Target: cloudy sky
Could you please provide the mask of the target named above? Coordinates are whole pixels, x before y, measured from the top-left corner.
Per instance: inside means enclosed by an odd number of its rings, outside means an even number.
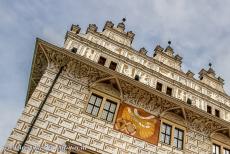
[[[230,59],[230,0],[197,0],[193,1],[181,0],[101,0],[67,0],[63,1],[55,0],[22,0],[18,1],[8,0],[1,0],[0,3],[0,91],[0,147],[4,145],[6,140],[15,124],[24,106],[29,76],[36,37],[38,37],[62,47],[65,34],[72,24],[79,24],[82,29],[81,33],[84,33],[89,23],[95,23],[101,31],[106,20],[110,20],[117,24],[124,17],[126,17],[126,30],[131,30],[136,34],[133,46],[136,50],[144,46],[148,50],[150,57],[155,46],[159,43],[162,47],[166,47],[168,39],[172,41],[172,46],[176,52],[183,57],[183,71],[190,70],[197,74],[203,68],[207,68],[209,62],[213,62],[213,67],[218,75],[225,79],[225,89],[230,94],[230,66],[228,63]]]

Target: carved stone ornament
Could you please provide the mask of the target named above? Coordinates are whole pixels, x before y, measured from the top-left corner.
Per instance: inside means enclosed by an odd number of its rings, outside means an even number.
[[[212,120],[201,116],[191,111],[186,110],[186,117],[188,128],[189,129],[194,130],[203,134],[207,136],[210,136],[211,133],[217,130],[221,129],[225,128],[224,127],[214,121],[212,121]]]
[[[28,100],[32,94],[41,78],[48,65],[48,62],[44,53],[43,49],[39,46],[37,46],[37,52],[34,58],[35,59],[33,64],[32,67],[31,77],[29,85],[30,89],[28,92],[27,97],[26,99]]]
[[[124,101],[131,104],[135,104],[134,105],[149,111],[150,112],[155,115],[158,116],[163,112],[166,110],[176,107],[176,105],[162,98],[148,92],[132,85],[124,81],[120,81],[121,87],[121,88],[123,92]]]
[[[46,48],[46,53],[50,63],[49,64],[49,69],[52,69],[56,70],[60,68],[61,66],[65,66],[64,69],[63,74],[64,74],[72,78],[76,78],[80,79],[82,78],[86,78],[89,84],[98,80],[109,76],[108,74],[101,71],[95,68],[90,67],[90,66],[70,57],[69,56],[59,52],[53,50],[48,48]]]
[[[89,27],[87,28],[87,32],[90,31],[96,32],[98,28],[95,24],[89,24]]]

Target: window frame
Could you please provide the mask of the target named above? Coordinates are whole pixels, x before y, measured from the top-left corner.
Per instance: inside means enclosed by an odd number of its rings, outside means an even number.
[[[212,147],[211,151],[212,149],[211,153],[213,154],[213,145],[216,145],[220,147],[220,154],[225,154],[225,150],[229,150],[230,152],[230,145],[220,141],[219,139],[212,138]]]
[[[184,151],[185,149],[186,133],[186,126],[176,123],[166,118],[162,118],[161,120],[161,124],[159,136],[159,141],[162,145],[169,146],[176,149],[180,151]],[[167,124],[171,126],[172,126],[171,133],[171,143],[169,145],[165,143],[161,142],[161,138],[162,126],[163,123]],[[174,138],[175,128],[177,128],[183,131],[184,132],[183,135],[182,149],[179,149],[174,146]]]
[[[109,122],[112,122],[114,120],[117,107],[117,103],[112,101],[108,99],[106,99],[105,102],[104,106],[103,107],[103,108],[100,118]],[[112,113],[113,117],[112,116],[112,121],[108,121],[108,119],[107,119],[110,113]],[[104,119],[102,118],[102,114],[105,112],[103,111],[107,112],[106,118]],[[114,104],[115,104],[115,110],[113,111],[109,110],[111,109],[111,105]],[[111,103],[109,105],[109,109],[105,109],[105,106],[107,102]]]
[[[113,61],[110,61],[109,68],[110,69],[115,71],[116,71],[118,65],[119,64]],[[116,69],[112,69],[112,66],[110,65],[116,65],[115,68]]]
[[[216,109],[215,110],[215,116],[219,118],[220,118],[220,110]]]
[[[185,133],[184,135],[184,130],[183,130],[179,128],[175,127],[174,130],[174,139],[173,146],[180,150],[183,150],[184,146],[183,148],[184,144],[183,146],[184,141],[184,137]],[[182,143],[181,148],[178,147],[178,143],[180,143],[178,141],[181,141]],[[182,132],[182,139],[179,138],[179,132]],[[179,131],[178,132],[177,137],[175,137],[175,130]],[[175,139],[177,142],[177,144],[175,147]]]
[[[166,93],[168,96],[172,96],[173,94],[173,88],[172,88],[168,86],[166,88]],[[169,95],[168,91],[169,89],[170,93]]]
[[[230,149],[229,149],[225,147],[223,149],[223,154],[230,154]],[[227,152],[229,153],[226,153]]]
[[[156,90],[160,91],[161,93],[163,90],[163,84],[161,82],[157,82],[156,85]],[[161,88],[159,89],[158,90],[158,85],[161,85]]]
[[[84,112],[85,114],[98,119],[103,121],[107,123],[114,124],[115,122],[115,121],[118,111],[120,104],[120,99],[117,98],[113,96],[106,93],[104,93],[94,89],[91,89],[91,91],[89,95],[89,99],[88,97],[87,102],[84,108]],[[90,99],[92,95],[92,94],[96,95],[100,97],[102,97],[102,102],[97,116],[95,116],[87,112],[86,112]],[[106,120],[102,118],[101,117],[106,101],[106,100],[113,101],[111,102],[116,103],[116,108],[114,113],[113,120],[111,122]]]
[[[163,122],[161,126],[160,137],[160,142],[164,144],[171,145],[172,131],[172,126],[164,122],[164,124]],[[164,142],[166,141],[166,136],[170,137],[169,138],[169,143]],[[165,131],[163,132],[162,131],[162,127],[163,125],[167,126],[165,127]],[[168,126],[170,129],[170,134],[167,134],[167,130]],[[161,139],[163,133],[164,136],[164,141],[162,141],[162,137]]]
[[[209,105],[207,105],[207,113],[212,114],[212,107]]]
[[[86,108],[85,112],[88,114],[93,115],[91,116],[97,117],[99,113],[100,109],[102,105],[103,99],[104,98],[94,93],[92,93],[89,98]],[[92,97],[93,96],[97,97],[96,98],[95,102],[94,103],[93,105],[90,101]],[[96,102],[99,97],[101,100],[100,106],[98,106],[97,107]],[[98,108],[98,111],[96,115],[92,114],[92,113],[94,109],[94,108]],[[88,112],[87,111],[89,105],[93,106],[90,113]]]
[[[215,143],[213,143],[212,146],[212,154],[217,154],[221,154],[221,146]],[[220,152],[216,153],[217,151],[216,152],[216,147],[220,148],[219,149],[219,151]],[[213,152],[214,146],[215,148],[215,153]]]
[[[97,63],[100,65],[105,66],[106,64],[107,58],[103,56],[99,56]],[[101,58],[105,60],[104,63],[105,64],[99,63]]]

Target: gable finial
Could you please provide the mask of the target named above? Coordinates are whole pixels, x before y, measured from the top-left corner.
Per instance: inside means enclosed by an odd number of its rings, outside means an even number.
[[[210,69],[212,67],[212,63],[210,61],[209,65]]]
[[[171,41],[169,39],[168,43],[169,47],[171,45]]]
[[[122,17],[122,19],[123,24],[126,20],[125,16],[123,19]]]

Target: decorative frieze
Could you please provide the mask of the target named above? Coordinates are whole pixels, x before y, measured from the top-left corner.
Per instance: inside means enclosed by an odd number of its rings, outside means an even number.
[[[117,154],[118,152],[118,147],[112,146],[114,145],[106,144],[105,143],[104,150],[107,152],[113,154]]]
[[[77,132],[75,131],[70,130],[66,128],[64,128],[62,132],[62,134],[63,136],[73,140],[75,140],[76,136],[77,136]]]
[[[120,139],[126,142],[131,143],[133,142],[133,137],[125,134],[121,134],[121,135]]]
[[[126,142],[123,141],[118,139],[114,139],[113,145],[122,149],[125,149],[126,147]]]
[[[75,114],[79,114],[81,110],[80,108],[75,105],[71,104],[69,104],[68,106],[67,104],[66,110],[71,112]]]
[[[103,149],[104,145],[104,143],[98,140],[92,139],[90,144],[91,146],[96,148],[99,149]]]
[[[58,124],[58,123],[60,119],[60,117],[56,115],[53,115],[49,113],[45,116],[45,120],[46,120],[53,123]]]
[[[88,128],[84,126],[77,124],[75,124],[73,128],[73,130],[77,132],[82,134],[86,134],[88,130]]]
[[[84,97],[85,99],[85,94],[78,92],[80,91],[74,90],[73,89],[72,96],[73,96],[81,100],[85,100]]]
[[[20,120],[25,121],[23,122],[31,123],[31,122],[33,118],[33,116],[31,115],[22,114],[20,118]]]
[[[110,136],[105,134],[102,134],[101,137],[100,141],[101,139],[101,141],[109,144],[112,145],[113,141],[113,137]]]
[[[81,84],[73,81],[69,81],[68,86],[69,87],[74,89],[78,91],[80,91],[80,90],[82,86]]]
[[[40,107],[38,106],[42,103],[41,102],[40,100],[36,100],[31,98],[28,102],[28,104],[36,107]]]
[[[59,107],[60,108],[65,109],[67,105],[67,102],[57,99],[55,99],[52,104],[55,106]]]
[[[60,117],[67,118],[69,114],[70,113],[65,111],[65,110],[57,108],[54,113],[56,115]]]
[[[83,125],[92,129],[96,128],[95,127],[95,122],[91,121],[90,121],[87,119],[83,119],[82,124]]]
[[[54,143],[64,146],[69,139],[60,135],[55,135],[53,141]]]
[[[61,84],[59,87],[59,90],[70,95],[72,92],[73,91],[72,88],[70,88],[67,86]]]
[[[51,95],[57,98],[62,99],[63,95],[63,93],[57,90],[53,89],[51,93]]]
[[[109,135],[116,138],[120,138],[121,134],[121,133],[112,129],[109,129],[108,134]]]
[[[47,128],[49,131],[59,134],[61,134],[61,133],[63,129],[64,128],[60,126],[52,123],[50,123]]]
[[[44,129],[46,129],[48,125],[48,121],[43,120],[39,119],[37,119],[36,124],[36,126],[40,127]]]
[[[53,113],[55,109],[55,106],[51,106],[51,105],[46,104],[43,106],[43,110],[47,111],[48,112]]]
[[[70,112],[68,119],[78,124],[81,124],[83,118],[81,116],[71,113]]]
[[[22,141],[23,138],[24,140],[25,133],[15,130],[13,130],[10,136],[12,138],[16,139],[20,141]]]
[[[48,132],[50,131],[42,130],[38,133],[38,137],[51,141],[53,140],[54,134],[55,133]]]
[[[97,131],[90,129],[89,129],[87,133],[87,137],[88,136],[92,138],[96,138],[95,139],[99,140],[100,138],[101,133]]]
[[[107,134],[108,131],[108,127],[106,127],[100,124],[96,123],[95,130],[97,130],[97,131],[102,133]],[[98,121],[100,121],[99,119]],[[95,122],[96,122],[96,121],[95,120]]]
[[[78,134],[76,139],[77,141],[87,145],[89,145],[91,138],[86,135],[80,134]]]
[[[133,144],[139,147],[144,148],[145,146],[145,142],[142,140],[135,138],[134,137]]]
[[[76,100],[76,97],[71,96],[66,94],[64,94],[63,99],[65,101],[72,104],[75,104]]]
[[[43,140],[37,137],[31,136],[29,136],[27,143],[33,145],[33,146],[37,146],[37,147],[41,146]]]
[[[59,122],[59,125],[69,129],[72,129],[74,124],[74,123],[70,121],[65,119],[61,119]]]
[[[139,148],[131,144],[128,144],[126,148],[126,150],[131,152],[134,153],[138,153],[139,149]]]

